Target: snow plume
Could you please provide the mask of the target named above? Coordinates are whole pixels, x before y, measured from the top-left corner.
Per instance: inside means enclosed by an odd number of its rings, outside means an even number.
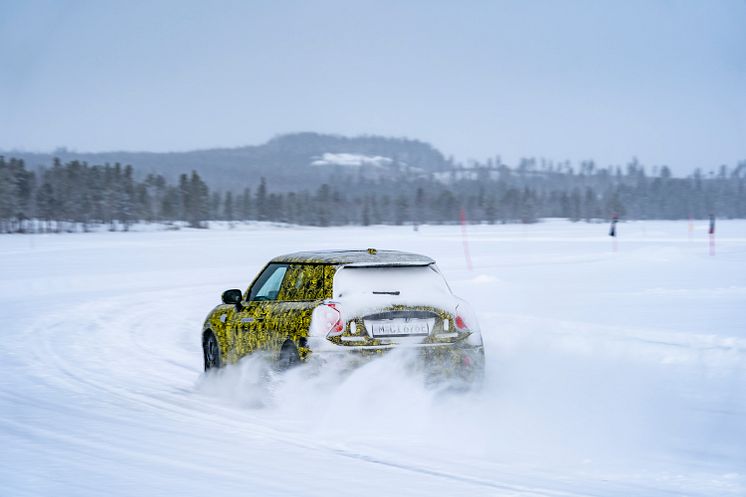
[[[746,455],[740,445],[715,435],[711,440],[701,435],[713,429],[711,416],[693,411],[695,392],[708,392],[713,400],[729,394],[719,378],[701,374],[695,364],[710,361],[710,367],[736,367],[735,362],[709,350],[713,344],[686,341],[650,342],[619,334],[617,347],[606,346],[614,332],[592,325],[569,332],[561,328],[548,331],[546,321],[492,314],[482,327],[502,330],[487,343],[489,362],[486,380],[480,389],[462,391],[447,382],[429,384],[408,351],[395,351],[353,369],[343,360],[326,362],[321,368],[307,365],[280,374],[258,366],[259,358],[248,358],[199,384],[199,391],[252,410],[255,422],[265,427],[282,427],[284,434],[309,447],[321,448],[383,464],[448,472],[466,467],[477,478],[511,480],[511,468],[533,474],[537,479],[578,478],[601,481],[608,478],[632,483],[666,473],[666,459],[672,453],[704,449],[734,461]],[[668,486],[696,489],[697,474],[671,476]],[[728,413],[719,416],[720,430],[742,433],[743,429]],[[724,496],[741,487],[738,473],[727,473],[722,488]],[[674,349],[693,348],[685,363],[673,364],[666,359]],[[746,355],[746,348],[731,354]],[[640,460],[646,460],[645,470],[640,469]]]
[[[300,428],[305,433],[316,433],[326,440],[344,441],[346,433],[357,437],[364,434],[374,438],[387,429],[411,432],[426,419],[430,403],[451,385],[446,381],[427,388],[423,370],[419,369],[412,354],[409,350],[398,350],[358,365],[341,356],[332,356],[282,372],[276,371],[266,357],[250,356],[222,370],[205,374],[196,382],[199,393],[222,399],[234,405],[262,410],[257,414],[268,422],[274,419],[283,419]]]
[[[557,347],[557,342],[524,335],[510,343],[493,343],[488,352],[493,360],[482,388],[464,391],[447,382],[429,383],[408,350],[395,351],[355,368],[343,359],[325,361],[322,368],[317,364],[304,365],[283,373],[275,372],[262,357],[250,357],[199,380],[197,390],[232,405],[250,409],[260,424],[291,430],[293,437],[301,437],[309,444],[357,454],[382,454],[393,461],[413,455],[443,464],[455,457],[462,462],[477,458],[505,464],[517,464],[537,470],[550,466],[557,472],[580,467],[589,473],[599,469],[625,472],[637,466],[632,462],[656,449],[672,433],[669,423],[676,423],[681,430],[692,420],[676,414],[687,406],[669,392],[664,367],[652,363],[630,365],[626,359],[604,355],[590,343],[571,352]]]

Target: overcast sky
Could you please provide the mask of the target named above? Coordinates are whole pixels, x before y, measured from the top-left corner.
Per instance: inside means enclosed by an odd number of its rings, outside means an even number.
[[[0,3],[0,147],[4,149],[49,150],[62,146],[83,151],[122,150],[160,151],[258,144],[280,133],[305,130],[346,134],[380,134],[419,138],[460,159],[485,158],[499,153],[509,165],[524,155],[576,161],[592,157],[602,164],[623,164],[634,155],[647,164],[667,164],[680,173],[746,159],[746,1],[557,2],[404,1],[128,2],[68,1],[46,2],[5,0]]]

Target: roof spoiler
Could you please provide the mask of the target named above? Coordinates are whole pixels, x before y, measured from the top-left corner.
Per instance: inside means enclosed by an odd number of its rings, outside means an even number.
[[[383,267],[426,267],[434,264],[434,261],[389,261],[385,262],[358,262],[341,264],[342,267],[349,268],[360,268]]]

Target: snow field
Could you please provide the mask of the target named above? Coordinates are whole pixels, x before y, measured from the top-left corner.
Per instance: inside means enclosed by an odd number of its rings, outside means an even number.
[[[466,233],[474,270],[466,270],[460,226],[340,228],[285,228],[252,224],[228,229],[0,237],[0,296],[3,345],[0,349],[0,495],[202,495],[215,491],[227,495],[708,495],[746,495],[746,221],[719,221],[716,255],[710,257],[704,220],[689,234],[686,222],[621,222],[617,242],[606,236],[608,226],[551,220],[536,225],[469,226]],[[301,368],[284,375],[268,375],[259,359],[251,358],[212,377],[202,375],[199,331],[203,319],[225,288],[246,287],[265,262],[275,255],[299,250],[370,247],[409,250],[434,257],[455,293],[468,301],[477,312],[486,344],[487,378],[482,391],[460,394],[425,386],[402,351],[350,372],[335,364],[313,375]]]

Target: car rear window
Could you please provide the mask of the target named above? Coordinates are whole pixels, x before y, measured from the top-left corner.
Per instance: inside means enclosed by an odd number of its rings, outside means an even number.
[[[418,301],[426,301],[431,294],[434,299],[445,294],[450,296],[451,292],[445,280],[434,265],[424,266],[361,267],[342,267],[335,275],[333,285],[333,292],[334,298],[343,298],[357,296],[368,296],[372,299],[390,297],[385,300]]]

